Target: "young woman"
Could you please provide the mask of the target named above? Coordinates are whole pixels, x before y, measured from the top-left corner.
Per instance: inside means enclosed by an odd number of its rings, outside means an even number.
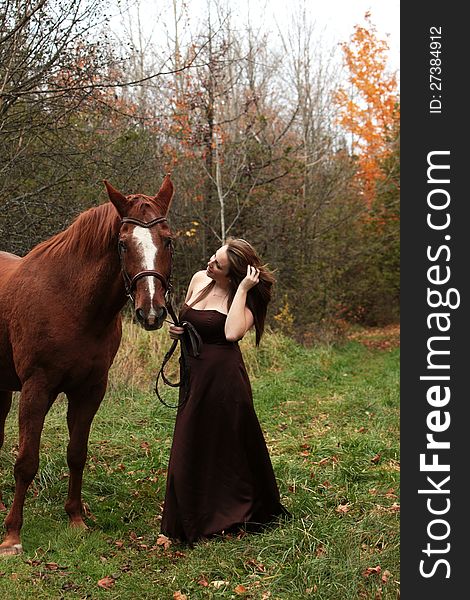
[[[172,538],[191,543],[204,537],[245,527],[252,530],[271,522],[278,516],[289,514],[280,502],[279,493],[265,441],[253,405],[251,387],[238,343],[250,328],[255,327],[257,346],[262,336],[274,278],[250,244],[243,239],[230,239],[210,258],[206,270],[197,272],[190,282],[181,316],[196,329],[202,341],[199,355],[189,357],[190,375],[188,392],[181,400],[177,414],[168,470],[166,493],[161,528],[162,533]],[[184,327],[170,326],[170,336],[175,339],[184,334]]]

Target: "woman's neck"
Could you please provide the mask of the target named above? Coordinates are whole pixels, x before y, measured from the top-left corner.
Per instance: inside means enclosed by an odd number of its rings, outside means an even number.
[[[224,285],[217,282],[214,282],[211,292],[214,295],[223,295],[223,296],[227,295],[230,289],[230,283],[228,282]]]

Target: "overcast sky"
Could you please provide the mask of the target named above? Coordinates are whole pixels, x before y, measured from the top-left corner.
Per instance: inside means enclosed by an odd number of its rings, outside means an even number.
[[[379,36],[387,40],[390,47],[390,69],[399,70],[400,50],[400,0],[306,0],[306,6],[310,14],[311,19],[323,34],[325,40],[332,44],[348,40],[353,32],[355,24],[363,24],[365,12],[370,12],[372,23],[376,26]],[[294,0],[259,0],[255,2],[247,0],[233,0],[231,6],[241,13],[246,12],[249,5],[251,13],[255,16],[257,9],[261,13],[258,18],[262,19],[266,23],[275,23],[282,28],[288,25],[289,17],[289,10],[299,3]],[[264,4],[266,8],[264,13]]]
[[[376,26],[379,37],[386,39],[390,47],[389,60],[389,69],[398,71],[400,64],[400,0],[232,0],[228,3],[234,18],[239,18],[241,23],[246,23],[248,14],[253,25],[261,25],[276,35],[279,27],[284,33],[289,25],[291,12],[304,2],[311,22],[315,24],[315,30],[320,32],[324,44],[333,47],[340,42],[347,41],[353,33],[355,24],[364,24],[364,14],[370,11],[372,23]],[[157,37],[163,33],[159,26],[164,20],[170,27],[173,20],[173,0],[140,0],[143,25]],[[210,0],[185,0],[192,22],[196,23],[203,18]]]

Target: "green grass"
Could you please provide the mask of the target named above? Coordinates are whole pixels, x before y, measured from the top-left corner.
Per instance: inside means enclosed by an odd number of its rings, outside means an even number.
[[[165,333],[147,334],[127,324],[123,344],[111,373],[109,391],[93,423],[83,489],[89,530],[84,532],[69,529],[63,506],[67,489],[65,399],[60,397],[48,415],[43,433],[40,470],[27,495],[23,536],[24,555],[0,559],[0,597],[14,600],[76,598],[183,600],[240,598],[263,600],[319,599],[323,600],[394,599],[399,598],[399,350],[373,350],[355,341],[340,347],[305,348],[278,334],[268,333],[257,351],[251,338],[243,341],[244,354],[252,380],[256,409],[263,428],[284,503],[294,518],[260,534],[218,538],[189,547],[159,544],[159,527],[166,471],[175,413],[157,402],[152,389],[158,365],[169,341]],[[0,459],[5,504],[10,505],[13,497],[13,468],[17,439],[17,403],[8,418],[6,440]],[[110,589],[98,587],[98,580],[111,576]],[[174,400],[173,390],[164,389],[167,399]]]

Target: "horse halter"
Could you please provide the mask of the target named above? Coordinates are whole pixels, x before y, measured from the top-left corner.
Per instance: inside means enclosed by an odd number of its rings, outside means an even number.
[[[138,280],[144,277],[156,277],[161,283],[165,291],[165,301],[168,306],[170,293],[171,294],[172,289],[171,282],[171,272],[173,252],[173,247],[170,241],[170,252],[171,256],[170,267],[170,273],[167,279],[162,274],[155,270],[143,270],[139,272],[131,278],[127,272],[124,262],[123,251],[121,246],[118,242],[118,249],[121,265],[121,269],[124,281],[126,294],[134,304],[135,301],[133,291]],[[130,217],[124,217],[121,221],[121,226],[126,223],[130,223],[145,228],[150,228],[160,223],[167,221],[166,217],[162,216],[147,222],[142,221],[138,219]]]

